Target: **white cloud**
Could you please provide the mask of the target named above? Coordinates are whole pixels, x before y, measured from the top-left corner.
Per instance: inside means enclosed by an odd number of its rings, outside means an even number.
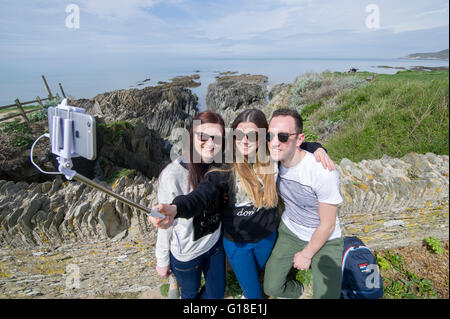
[[[223,38],[237,40],[243,40],[268,31],[285,27],[289,17],[294,10],[290,8],[281,8],[281,9],[270,11],[240,11],[223,17],[217,20],[201,22],[199,26],[199,32],[203,33],[208,38],[212,40]]]
[[[80,6],[88,13],[100,17],[111,17],[123,20],[141,18],[149,18],[149,12],[144,10],[150,8],[163,1],[167,3],[180,3],[183,1],[181,0],[110,0],[79,0]]]
[[[448,15],[449,8],[447,7],[442,9],[429,11],[423,13],[417,14],[416,17],[421,17],[426,15],[435,14],[446,14]]]

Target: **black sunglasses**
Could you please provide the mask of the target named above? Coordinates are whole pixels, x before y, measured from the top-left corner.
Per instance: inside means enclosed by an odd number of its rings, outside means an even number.
[[[287,142],[290,136],[293,135],[297,135],[301,133],[290,133],[292,134],[286,133],[278,133],[277,136],[279,141],[283,143]],[[270,132],[266,134],[266,140],[268,141],[272,141],[275,136],[275,134]]]
[[[248,141],[251,142],[256,142],[258,138],[258,133],[257,131],[253,131],[248,133],[244,133],[244,132],[240,130],[236,130],[235,132],[236,140],[240,141],[244,139],[245,135],[246,136]]]
[[[199,140],[203,142],[207,142],[211,137],[212,139],[212,140],[215,144],[219,144],[222,143],[222,136],[215,135],[211,135],[201,132],[197,132],[193,133],[196,134],[199,138]]]

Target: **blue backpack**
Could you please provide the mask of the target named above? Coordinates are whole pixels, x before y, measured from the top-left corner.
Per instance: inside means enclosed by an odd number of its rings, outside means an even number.
[[[383,284],[381,275],[379,273],[376,259],[368,247],[357,237],[344,237],[344,247],[342,263],[342,278],[341,299],[375,299],[383,297]]]

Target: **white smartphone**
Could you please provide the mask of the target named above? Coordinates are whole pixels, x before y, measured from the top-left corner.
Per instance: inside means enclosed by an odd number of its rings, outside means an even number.
[[[53,107],[48,107],[48,124],[50,137],[50,141],[52,141],[52,152],[59,155],[58,151],[64,149],[65,137],[64,129],[65,125],[63,124],[64,120],[72,120],[72,132],[68,132],[68,137],[71,141],[72,147],[70,156],[73,157],[80,156],[90,160],[95,159],[97,154],[96,139],[96,124],[94,116],[81,112],[70,112],[64,109]],[[55,123],[60,128],[55,133],[53,127]],[[54,119],[58,119],[60,123],[56,123]],[[60,136],[52,136],[57,133]]]

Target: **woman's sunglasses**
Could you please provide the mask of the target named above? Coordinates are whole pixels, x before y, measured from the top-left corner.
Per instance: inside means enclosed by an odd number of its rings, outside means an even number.
[[[257,141],[258,137],[258,133],[257,131],[253,131],[248,133],[244,133],[243,131],[239,130],[235,130],[235,132],[236,140],[240,141],[244,139],[244,137],[247,137],[248,142],[249,142],[253,143]]]
[[[197,135],[198,139],[203,142],[207,142],[208,140],[212,138],[213,143],[218,144],[222,143],[222,136],[215,135],[211,135],[201,132],[196,132],[193,134]]]
[[[286,133],[278,133],[277,136],[279,141],[283,143],[286,143],[291,135],[297,135],[301,133],[290,133],[292,134]],[[268,132],[270,133],[267,133],[266,138],[267,141],[272,141],[276,134]]]

